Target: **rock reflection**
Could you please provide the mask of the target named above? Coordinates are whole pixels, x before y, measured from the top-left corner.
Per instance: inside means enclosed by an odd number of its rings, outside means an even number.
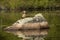
[[[5,31],[9,33],[13,33],[13,34],[18,36],[19,37],[26,38],[24,39],[30,38],[31,39],[32,38],[36,40],[39,40],[37,39],[41,40],[42,38],[46,38],[45,37],[48,33],[48,29],[45,29],[41,30],[26,30],[14,31]]]

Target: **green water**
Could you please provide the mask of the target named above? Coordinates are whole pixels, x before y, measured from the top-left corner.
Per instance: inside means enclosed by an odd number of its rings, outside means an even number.
[[[47,20],[49,24],[50,28],[48,36],[44,39],[47,40],[60,40],[60,11],[29,11],[31,12],[27,11],[27,15],[30,16],[34,17],[33,16],[38,13],[42,13],[43,15]],[[5,33],[7,32],[3,31],[3,27],[4,28],[8,26],[11,25],[15,22],[17,22],[15,21],[21,19],[22,12],[17,12],[13,11],[11,12],[1,11],[0,14],[0,40],[22,40],[22,38],[18,38],[18,37],[10,33]]]

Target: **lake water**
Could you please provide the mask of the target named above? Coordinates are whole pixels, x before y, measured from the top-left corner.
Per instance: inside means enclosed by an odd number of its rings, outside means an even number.
[[[35,34],[40,35],[41,33],[44,34],[43,32],[45,32],[47,34],[48,32],[48,37],[47,35],[46,40],[60,40],[60,30],[59,32],[60,28],[60,11],[58,10],[56,11],[27,11],[27,15],[29,16],[33,16],[32,17],[37,13],[42,13],[43,15],[47,20],[49,24],[50,28],[49,32],[45,31],[46,30],[43,31],[37,30],[33,32],[33,30],[31,31],[32,30],[26,31],[17,31],[11,32],[15,35],[25,34],[22,36],[26,35],[24,36],[30,35],[28,36]],[[8,11],[0,11],[0,25],[2,29],[10,25],[11,25],[18,20],[21,19],[21,16],[23,12],[21,11],[22,12],[17,11],[19,12],[13,11],[12,12],[10,11],[6,12]],[[5,31],[2,31],[1,33],[1,37],[4,33],[3,32]],[[5,32],[5,34],[6,34],[6,33]],[[4,36],[3,35],[3,37],[4,37]],[[19,37],[20,37],[20,36],[19,35]]]

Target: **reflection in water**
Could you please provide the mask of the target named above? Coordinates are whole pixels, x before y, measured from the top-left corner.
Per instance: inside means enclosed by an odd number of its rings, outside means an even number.
[[[24,38],[26,39],[30,39],[29,38],[31,39],[38,40],[45,40],[42,38],[46,38],[45,37],[48,33],[48,29],[44,29],[42,30],[26,30],[14,31],[8,31],[6,32],[13,33],[14,35],[18,35],[16,36]]]

